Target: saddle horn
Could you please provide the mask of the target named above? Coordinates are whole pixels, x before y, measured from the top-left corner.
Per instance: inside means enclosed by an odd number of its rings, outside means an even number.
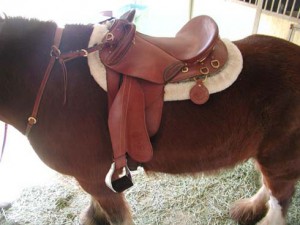
[[[134,9],[132,9],[128,11],[121,16],[120,19],[122,19],[126,20],[131,23],[132,22],[133,22],[135,16],[136,10]]]

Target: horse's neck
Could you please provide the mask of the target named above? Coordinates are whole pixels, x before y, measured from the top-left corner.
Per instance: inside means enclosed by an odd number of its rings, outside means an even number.
[[[48,54],[45,50],[51,46],[52,36],[55,29],[56,25],[52,23],[44,23],[33,20],[27,20],[19,18],[13,18],[5,21],[1,32],[0,39],[0,113],[2,119],[20,130],[23,130],[25,122],[21,123],[19,119],[21,117],[28,116],[29,111],[33,104],[33,99],[38,87],[40,80],[42,68],[44,68],[47,62]]]
[[[31,114],[37,93],[47,66],[50,58],[49,56],[56,26],[55,24],[35,21],[14,21],[3,28],[0,38],[0,71],[2,71],[0,79],[0,113],[2,119],[15,127],[24,133],[28,116]],[[62,50],[69,50],[71,47],[76,46],[76,42],[82,42],[80,36],[81,31],[69,26],[64,32],[61,46]],[[80,44],[77,48],[87,47]]]

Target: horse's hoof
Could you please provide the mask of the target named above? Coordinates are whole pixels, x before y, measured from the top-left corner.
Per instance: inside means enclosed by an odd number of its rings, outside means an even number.
[[[238,222],[242,225],[246,225],[255,224],[266,214],[267,208],[265,205],[256,205],[249,199],[242,199],[235,202],[230,209],[230,215],[232,219]]]

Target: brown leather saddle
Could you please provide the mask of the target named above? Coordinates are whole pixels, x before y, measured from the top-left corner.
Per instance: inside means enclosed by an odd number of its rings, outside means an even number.
[[[113,20],[106,35],[102,41],[103,46],[99,53],[100,58],[106,69],[108,92],[109,115],[108,122],[113,151],[113,164],[106,180],[112,191],[121,192],[132,185],[130,174],[127,168],[127,157],[137,162],[143,163],[151,160],[153,153],[150,137],[158,131],[161,119],[165,84],[172,82],[182,82],[196,80],[195,86],[190,91],[191,100],[197,104],[204,104],[208,99],[209,93],[202,81],[207,77],[221,70],[227,60],[228,56],[226,47],[219,37],[218,27],[212,18],[205,16],[195,17],[181,28],[174,38],[166,37],[152,37],[137,32],[135,26],[132,22],[136,11],[132,10],[123,15],[120,19]],[[111,182],[114,171],[126,168],[126,175]]]

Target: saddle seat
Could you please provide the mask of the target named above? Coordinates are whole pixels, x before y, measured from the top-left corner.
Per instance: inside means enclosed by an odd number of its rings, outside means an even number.
[[[203,75],[212,74],[221,69],[227,59],[227,51],[225,45],[219,38],[218,27],[214,20],[208,16],[199,16],[194,18],[181,28],[175,37],[153,37],[137,32],[134,24],[124,18],[114,21],[105,40],[103,40],[104,46],[100,54],[101,61],[108,67],[115,71],[137,78],[159,84],[165,84],[169,82],[179,82],[188,80],[198,75]],[[133,18],[132,13],[127,13],[128,18]]]
[[[183,26],[177,33],[175,37],[156,37],[150,36],[137,32],[136,36],[137,35],[141,37],[145,40],[160,48],[171,55],[175,58],[179,60],[184,62],[191,63],[197,60],[202,60],[206,58],[212,50],[216,43],[219,37],[218,34],[219,34],[218,27],[214,20],[211,17],[203,15],[204,16],[199,16],[192,19]]]

